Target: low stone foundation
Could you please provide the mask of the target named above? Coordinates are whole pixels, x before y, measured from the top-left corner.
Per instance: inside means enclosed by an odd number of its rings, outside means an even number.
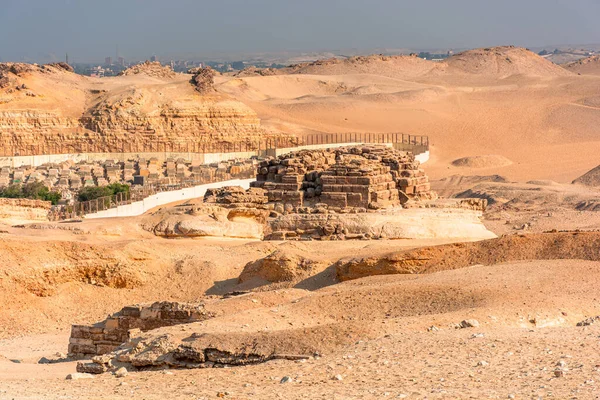
[[[85,357],[110,353],[122,344],[126,342],[137,333],[162,327],[201,321],[212,317],[213,315],[206,311],[203,304],[186,304],[174,302],[157,302],[150,305],[137,305],[125,307],[120,311],[110,316],[104,321],[91,325],[73,325],[72,327],[68,350],[70,357]]]

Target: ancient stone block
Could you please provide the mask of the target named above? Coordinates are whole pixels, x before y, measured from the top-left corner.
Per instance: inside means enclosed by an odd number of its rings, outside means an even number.
[[[82,354],[96,354],[96,346],[92,344],[92,345],[69,343],[68,350],[69,353]]]
[[[320,197],[322,202],[326,204],[331,207],[347,207],[347,193],[322,193]]]
[[[129,307],[124,307],[121,311],[121,313],[123,316],[140,317],[140,311],[141,311],[140,307],[136,306],[127,306]]]
[[[144,308],[141,310],[140,317],[142,319],[159,318],[160,316],[160,310],[158,310],[150,308]]]
[[[110,318],[106,320],[104,324],[105,329],[110,330],[114,329],[118,329],[119,325],[119,319],[117,318]]]
[[[90,362],[78,362],[76,368],[77,372],[82,373],[101,374],[107,371],[109,367],[105,366],[107,365]]]

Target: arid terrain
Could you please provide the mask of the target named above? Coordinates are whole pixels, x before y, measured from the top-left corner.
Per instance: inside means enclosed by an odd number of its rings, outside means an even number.
[[[43,136],[45,141],[59,140],[71,127],[92,119],[100,127],[93,137],[118,138],[123,125],[149,125],[167,140],[193,128],[225,141],[251,134],[295,135],[343,132],[400,132],[430,136],[430,159],[422,166],[441,201],[475,199],[488,205],[474,234],[451,238],[446,232],[424,238],[361,240],[274,240],[178,237],[166,228],[159,235],[157,227],[187,206],[192,216],[203,203],[202,199],[170,204],[137,217],[51,222],[41,220],[41,210],[24,214],[17,205],[0,208],[0,398],[134,398],[229,399],[298,398],[351,399],[374,398],[440,399],[597,399],[600,392],[600,304],[597,297],[600,274],[600,176],[600,95],[600,65],[594,58],[560,67],[522,48],[502,47],[468,51],[437,63],[410,56],[371,56],[300,64],[280,70],[248,70],[214,77],[214,88],[208,94],[195,91],[188,75],[145,68],[111,79],[84,79],[58,67],[7,75],[37,95],[0,88],[0,140],[17,145]],[[119,349],[86,361],[88,368],[106,368],[99,374],[75,375],[79,359],[67,355],[70,345],[87,343],[88,337],[72,337],[71,325],[107,327],[132,306],[141,315],[151,303],[164,301],[198,305],[204,313],[188,323],[133,332]],[[448,209],[428,207],[429,195],[404,212],[452,214]],[[172,119],[159,111],[169,104],[177,108]],[[68,140],[79,140],[74,130]]]

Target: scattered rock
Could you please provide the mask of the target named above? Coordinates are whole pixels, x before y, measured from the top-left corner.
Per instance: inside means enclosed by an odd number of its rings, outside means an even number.
[[[342,381],[343,379],[342,375],[338,374],[336,375],[332,378],[333,380]]]
[[[464,328],[479,327],[479,325],[480,325],[478,321],[474,319],[470,319],[466,320],[463,320],[459,325],[460,328]]]
[[[122,367],[118,369],[114,373],[117,378],[122,378],[128,375],[128,372],[126,368],[124,367]]]
[[[586,319],[582,321],[577,323],[578,328],[579,327],[583,326],[587,326],[600,322],[600,316],[594,316],[596,317],[591,317]]]
[[[280,385],[281,384],[287,383],[292,381],[292,378],[288,376],[284,376],[280,381]]]
[[[556,367],[554,371],[554,376],[557,377],[563,377],[568,370],[568,366],[566,362],[564,360],[560,360],[556,363]]]
[[[66,379],[69,380],[89,379],[93,379],[94,377],[94,375],[87,373],[72,373],[68,375],[67,375]]]

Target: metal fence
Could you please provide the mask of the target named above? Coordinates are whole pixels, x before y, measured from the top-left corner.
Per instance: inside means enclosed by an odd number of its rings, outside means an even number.
[[[210,142],[205,142],[208,138],[186,139],[170,138],[172,139],[145,137],[146,138],[135,137],[115,139],[109,142],[81,140],[73,143],[63,141],[28,145],[20,145],[8,144],[0,145],[0,157],[92,153],[201,153],[205,154],[218,153],[237,153],[258,152],[284,148],[291,148],[308,145],[351,143],[403,143],[408,145],[429,146],[428,136],[422,136],[399,133],[318,133],[299,136],[292,136],[252,138],[236,141],[226,141],[215,138]]]

